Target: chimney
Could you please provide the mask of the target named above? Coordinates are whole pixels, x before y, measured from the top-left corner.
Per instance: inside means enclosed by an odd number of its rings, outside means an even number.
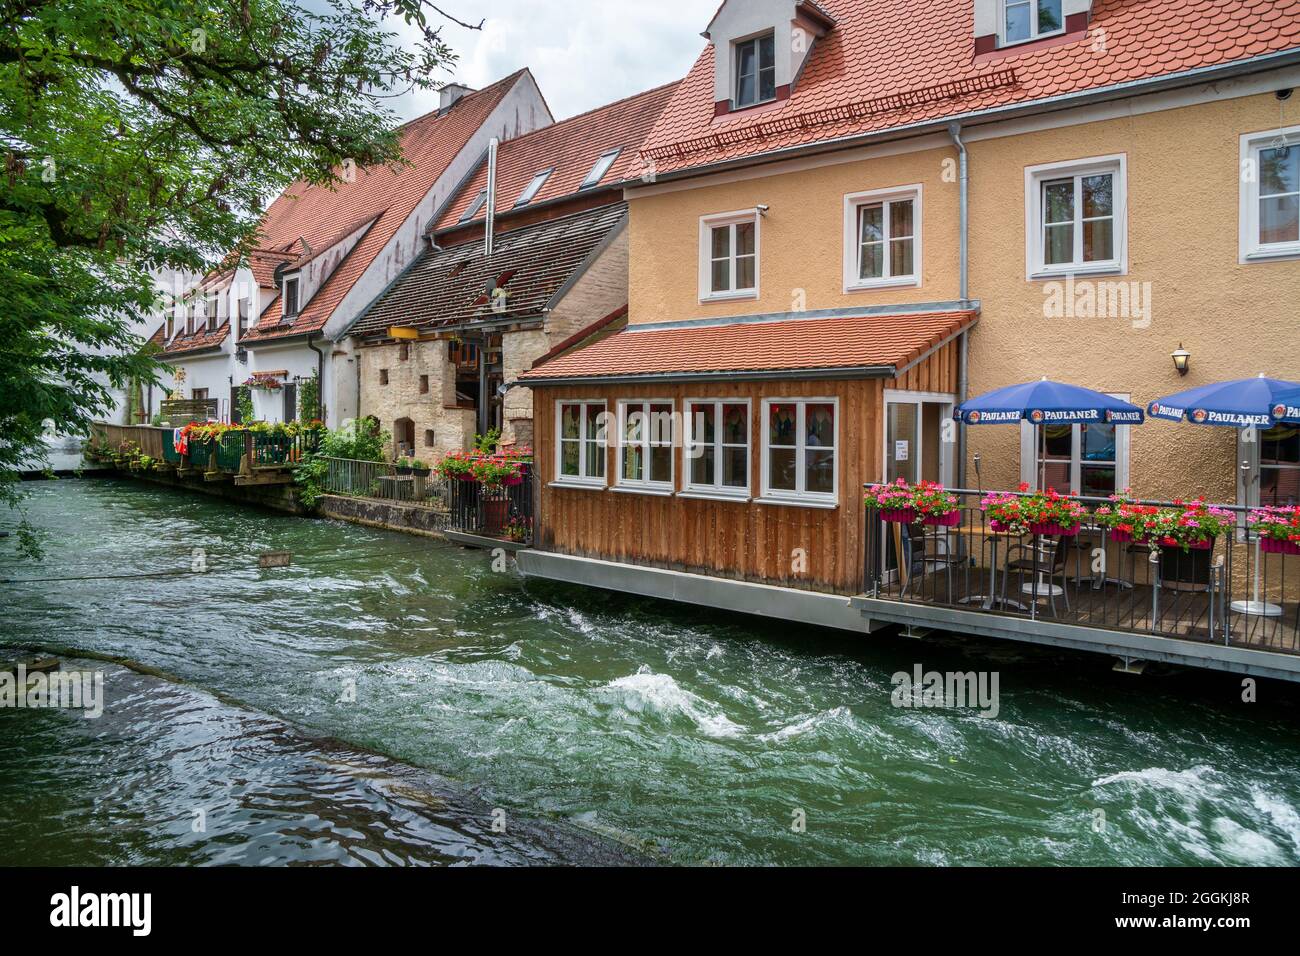
[[[460,99],[467,94],[474,92],[472,88],[459,83],[448,83],[441,88],[440,93],[439,111],[446,111]]]

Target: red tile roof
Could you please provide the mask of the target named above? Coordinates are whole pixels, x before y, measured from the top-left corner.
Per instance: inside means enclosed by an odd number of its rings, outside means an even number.
[[[497,215],[508,213],[537,173],[555,169],[529,206],[575,194],[603,153],[621,147],[622,151],[599,185],[617,184],[630,175],[639,175],[639,149],[679,84],[673,83],[615,102],[500,144],[498,155],[497,190]],[[454,228],[487,184],[487,170],[484,162],[438,222],[437,229]],[[483,219],[481,213],[471,222]]]
[[[228,320],[223,320],[215,330],[209,331],[205,323],[191,335],[185,334],[183,330],[173,338],[170,344],[165,346],[165,322],[150,338],[148,343],[160,349],[163,357],[182,355],[215,348],[221,346],[230,333],[230,325]]]
[[[634,326],[594,344],[545,363],[521,376],[521,382],[584,378],[596,379],[758,373],[789,371],[880,369],[885,378],[893,375],[975,321],[978,313],[969,311],[824,318],[802,318],[694,326]]]
[[[790,99],[759,110],[715,119],[713,46],[706,47],[644,144],[643,155],[662,173],[972,112],[1218,65],[1300,47],[1300,0],[1095,0],[1087,36],[1047,48],[999,51],[998,56],[975,59],[972,0],[821,0],[838,25],[817,43]]]
[[[320,252],[371,219],[375,223],[290,324],[280,324],[278,310],[269,307],[263,314],[266,321],[249,329],[244,340],[265,340],[321,330],[353,285],[368,268],[489,115],[527,71],[522,70],[481,91],[464,96],[446,113],[434,112],[404,125],[399,131],[402,154],[409,166],[357,169],[354,181],[333,188],[303,183],[293,185],[271,205],[264,218],[258,239],[259,255],[252,260],[260,283],[270,262],[265,252],[282,252],[288,261]],[[309,254],[302,241],[313,251]]]

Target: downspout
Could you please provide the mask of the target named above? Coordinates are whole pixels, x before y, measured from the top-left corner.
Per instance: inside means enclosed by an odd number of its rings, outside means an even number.
[[[953,123],[947,129],[959,153],[959,246],[960,298],[965,308],[969,302],[969,176],[967,148],[961,137],[961,123]],[[965,403],[969,396],[969,330],[960,336],[957,394],[959,404]],[[959,424],[957,428],[957,487],[967,488],[967,445],[966,426]]]
[[[317,401],[316,418],[324,421],[324,370],[325,356],[323,350],[317,348],[314,342],[314,333],[309,333],[306,340],[307,346],[318,355],[317,382]]]
[[[488,151],[488,161],[486,194],[485,231],[485,245],[484,249],[485,257],[490,260],[494,251],[495,210],[497,186],[497,166],[499,146],[499,141],[495,136],[489,140]]]

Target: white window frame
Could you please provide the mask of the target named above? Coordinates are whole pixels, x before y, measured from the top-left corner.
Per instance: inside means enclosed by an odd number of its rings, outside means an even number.
[[[513,208],[523,208],[530,204],[545,186],[555,171],[555,166],[536,173],[531,179],[516,201]]]
[[[1028,484],[1032,490],[1039,490],[1038,457],[1039,453],[1038,426],[1022,420],[1020,457],[1021,467],[1021,481]],[[1116,493],[1121,493],[1131,486],[1130,475],[1130,452],[1133,425],[1116,425]],[[1056,489],[1059,493],[1078,495],[1081,488],[1082,458],[1082,425],[1072,425],[1072,442],[1069,489]],[[1107,393],[1110,397],[1126,402],[1131,400],[1129,393]]]
[[[751,499],[752,487],[752,436],[754,427],[752,401],[748,398],[686,398],[683,403],[683,496],[747,501]],[[722,408],[727,405],[741,405],[745,407],[747,425],[745,435],[746,482],[744,488],[727,486],[722,483],[724,472],[721,451],[740,447],[732,444],[724,444],[721,439]],[[713,406],[715,418],[715,439],[712,446],[715,451],[715,467],[714,482],[709,485],[695,483],[692,479],[693,473],[691,451],[696,442],[694,436],[695,417],[693,411],[695,406]]]
[[[477,195],[458,220],[458,224],[468,222],[474,219],[483,208],[486,202],[487,196],[487,190],[483,189]]]
[[[878,289],[921,286],[923,273],[922,250],[922,236],[923,188],[921,184],[908,185],[848,194],[844,198],[844,219],[843,276],[845,293]],[[890,244],[888,229],[889,203],[908,200],[913,201],[913,271],[910,275],[865,279],[860,279],[860,215],[863,207],[882,203],[886,238],[884,247],[886,268],[888,267]]]
[[[1267,429],[1254,428],[1253,441],[1246,441],[1246,429],[1238,429],[1237,450],[1237,503],[1245,507],[1254,508],[1261,508],[1261,490],[1263,468],[1261,452],[1262,436]],[[1291,471],[1295,466],[1267,466]],[[1244,464],[1246,468],[1239,467]]]
[[[608,408],[605,400],[557,400],[555,404],[555,456],[554,485],[562,487],[594,488],[601,489],[607,487],[609,466],[608,459],[608,436],[605,432],[604,419],[598,417],[597,437],[594,441],[586,438],[582,426],[586,419],[586,408],[599,409],[598,416],[606,416]],[[563,415],[565,407],[580,407],[580,426],[578,442],[580,447],[578,476],[563,475],[563,452],[566,441],[563,437]],[[605,475],[597,476],[588,474],[586,448],[590,444],[596,444],[605,463]]]
[[[759,426],[761,437],[761,492],[760,503],[794,505],[807,507],[836,508],[839,504],[840,473],[843,444],[840,433],[842,423],[839,398],[788,396],[763,398]],[[832,447],[834,493],[811,493],[801,489],[806,485],[806,407],[815,404],[828,404],[833,407],[834,421],[834,443]],[[793,404],[798,407],[796,431],[796,491],[770,488],[770,407],[778,404]],[[815,450],[827,450],[823,446]]]
[[[731,86],[732,90],[731,105],[732,110],[745,110],[773,102],[777,99],[779,68],[776,55],[777,30],[766,30],[731,42]],[[755,65],[754,84],[755,98],[753,102],[741,103],[739,98],[741,85],[741,49],[751,44],[755,44]],[[761,41],[771,36],[773,43],[773,96],[765,98],[761,98],[761,79],[763,71],[761,57]]]
[[[1275,147],[1278,139],[1283,139],[1294,149],[1300,149],[1300,125],[1260,132],[1244,134],[1240,137],[1240,165],[1239,260],[1241,264],[1270,260],[1300,258],[1300,242],[1263,244],[1259,240],[1259,204],[1260,198],[1259,151]]]
[[[1030,35],[1024,39],[1010,40],[1007,35],[1007,7],[1016,5],[1026,0],[998,0],[998,47],[1018,46],[1022,44],[1062,35],[1066,32],[1067,15],[1065,11],[1066,3],[1062,0],[1061,26],[1057,29],[1046,32],[1039,31],[1038,19],[1039,17],[1038,0],[1028,0],[1031,14],[1030,23]]]
[[[1027,279],[1032,280],[1098,275],[1123,275],[1128,273],[1127,219],[1127,158],[1125,153],[1025,167],[1026,253]],[[1076,200],[1075,264],[1046,265],[1045,258],[1042,185],[1047,181],[1072,177],[1076,179],[1099,174],[1114,175],[1113,218],[1114,257],[1108,261],[1084,263],[1077,260],[1082,253],[1083,216],[1080,206]]]
[[[678,443],[677,410],[674,399],[660,398],[620,399],[617,403],[617,426],[614,485],[612,490],[669,496],[674,494],[676,478],[676,450]],[[649,474],[651,466],[651,447],[665,447],[662,439],[654,440],[650,426],[652,420],[649,409],[653,405],[666,405],[671,407],[669,428],[671,432],[667,446],[670,450],[670,478],[666,481],[652,481],[648,479],[626,479],[623,473],[623,449],[634,443],[625,443],[626,427],[629,412],[643,412],[645,425],[643,436],[635,445],[642,449],[645,474]]]
[[[623,150],[621,146],[606,151],[598,158],[580,186],[579,191],[593,188],[599,185],[617,161]]]
[[[701,303],[709,302],[757,299],[760,293],[761,247],[761,217],[756,209],[747,209],[701,217],[699,236],[699,299]],[[752,223],[754,227],[754,284],[752,288],[736,289],[736,225]],[[712,291],[712,230],[730,226],[730,278],[732,287],[729,291],[717,292]]]
[[[301,298],[302,285],[300,275],[296,273],[283,276],[281,294],[282,318],[290,319],[295,317],[301,313],[303,305]],[[290,283],[294,284],[295,294],[295,311],[291,313],[287,311],[288,299],[287,293]]]

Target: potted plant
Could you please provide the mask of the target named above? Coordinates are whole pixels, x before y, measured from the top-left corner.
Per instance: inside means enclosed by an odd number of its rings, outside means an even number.
[[[508,484],[517,484],[522,478],[519,463],[496,457],[474,459],[472,470],[473,477],[483,486],[484,493],[482,499],[484,522],[484,533],[492,535],[501,533],[509,514],[510,501],[502,492]]]
[[[461,452],[449,456],[439,463],[435,469],[439,477],[446,480],[474,481],[473,467],[474,459],[465,453]]]
[[[397,460],[395,464],[395,471],[398,476],[410,476],[412,472],[411,458],[403,457]]]
[[[1093,516],[1095,523],[1107,532],[1110,540],[1119,543],[1130,543],[1146,539],[1146,520],[1158,513],[1158,508],[1140,505],[1131,500],[1131,490],[1126,488],[1123,493],[1110,496],[1111,504],[1097,508]]]
[[[893,483],[872,485],[865,493],[864,500],[867,507],[878,510],[883,521],[895,523],[912,524],[917,520],[917,513],[913,503],[914,490],[902,477]]]
[[[512,519],[503,527],[503,533],[512,543],[526,543],[531,533],[531,523],[528,518],[517,517]]]
[[[954,527],[960,523],[961,515],[957,497],[946,491],[943,485],[923,480],[914,490],[912,498],[912,508],[921,520],[922,524],[929,526]]]
[[[418,459],[410,457],[406,457],[398,462],[398,474],[408,474],[417,477],[428,478],[431,473],[431,469],[422,461]],[[405,471],[401,470],[404,466]]]
[[[1170,550],[1180,549],[1184,551],[1209,551],[1213,549],[1216,538],[1233,527],[1235,520],[1231,511],[1207,505],[1203,498],[1189,504],[1177,499],[1173,508],[1158,509],[1155,514],[1148,518],[1145,525],[1146,534],[1155,546]]]
[[[1008,533],[1023,534],[1028,533],[1028,527],[1023,523],[1020,508],[1022,498],[1017,495],[1004,492],[987,494],[981,502],[981,507],[987,517],[991,531],[1000,534]]]
[[[1249,527],[1257,534],[1260,550],[1265,553],[1278,554],[1300,555],[1300,506],[1290,507],[1262,508],[1251,512],[1248,518]]]
[[[1082,504],[1053,490],[1031,492],[1028,483],[1021,483],[1018,494],[996,493],[985,497],[982,506],[991,523],[992,530],[1001,533],[1009,532],[1013,533],[1067,537],[1077,535],[1086,512]]]

